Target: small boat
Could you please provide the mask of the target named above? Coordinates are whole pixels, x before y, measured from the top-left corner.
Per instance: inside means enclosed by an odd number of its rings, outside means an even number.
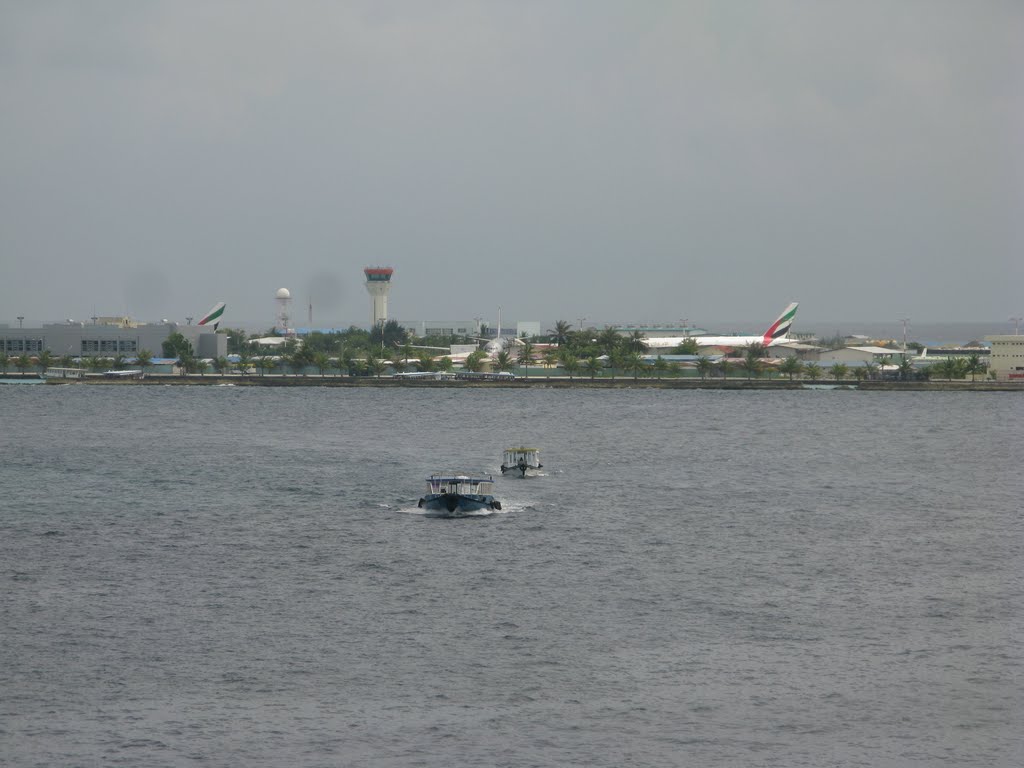
[[[489,476],[483,477],[472,477],[464,475],[444,475],[434,474],[427,478],[427,493],[419,500],[418,507],[426,510],[428,514],[441,517],[459,517],[497,510],[501,510],[501,505],[491,494],[493,487],[493,478]]]
[[[503,474],[513,471],[519,471],[522,477],[526,477],[529,472],[535,474],[543,467],[539,458],[539,449],[526,447],[507,448],[504,452],[501,468]]]
[[[52,380],[83,380],[85,371],[84,369],[67,367],[49,367],[41,374],[43,379]]]

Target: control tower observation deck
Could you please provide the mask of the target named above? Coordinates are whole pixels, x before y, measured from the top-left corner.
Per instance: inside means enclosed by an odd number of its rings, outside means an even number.
[[[389,267],[368,267],[363,270],[366,278],[366,288],[372,299],[371,318],[371,328],[386,323],[388,318],[388,296],[390,289],[393,269]]]

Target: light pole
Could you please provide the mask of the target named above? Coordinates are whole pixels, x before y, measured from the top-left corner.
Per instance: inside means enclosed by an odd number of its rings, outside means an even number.
[[[906,339],[907,335],[907,326],[910,320],[909,318],[903,318],[899,320],[903,326],[903,352],[904,358],[906,355],[907,343]]]
[[[24,316],[17,316],[17,318],[19,322],[19,329],[23,328],[23,324]]]
[[[583,325],[584,321],[588,318],[582,317],[578,317],[579,328],[581,332],[583,329]]]
[[[1015,331],[1014,335],[1019,335],[1019,330],[1020,324],[1024,319],[1020,317],[1010,317],[1009,321],[1015,323]]]

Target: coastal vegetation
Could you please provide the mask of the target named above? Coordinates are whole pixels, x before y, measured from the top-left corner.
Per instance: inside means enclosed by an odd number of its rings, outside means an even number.
[[[729,356],[704,356],[695,339],[689,338],[663,355],[652,355],[645,347],[642,332],[614,327],[576,327],[561,319],[543,334],[514,340],[492,357],[482,348],[486,338],[462,335],[415,337],[393,320],[371,330],[354,327],[334,332],[314,331],[300,338],[277,338],[273,344],[260,342],[268,334],[249,337],[244,330],[227,328],[217,332],[227,336],[227,354],[213,359],[199,359],[187,338],[175,331],[161,345],[161,357],[176,361],[175,371],[183,376],[276,375],[283,377],[379,377],[408,371],[450,373],[456,366],[451,357],[441,354],[453,344],[476,345],[461,365],[468,372],[513,372],[519,379],[565,377],[570,383],[585,378],[595,382],[604,379],[723,379],[810,381],[929,381],[975,381],[988,370],[980,355],[939,357],[929,366],[916,365],[892,343],[893,355],[862,364],[833,363],[824,369],[820,363],[795,357],[774,358],[766,347],[757,343],[734,350]],[[168,368],[154,366],[153,353],[141,349],[132,359],[124,356],[78,358],[67,354],[57,359],[49,349],[35,354],[23,353],[16,356],[0,352],[0,373],[12,367],[24,376],[55,365],[85,368],[90,374],[133,367],[148,373],[155,367],[165,374]],[[826,346],[845,346],[851,339],[837,336],[826,342]],[[922,348],[914,341],[907,348]]]

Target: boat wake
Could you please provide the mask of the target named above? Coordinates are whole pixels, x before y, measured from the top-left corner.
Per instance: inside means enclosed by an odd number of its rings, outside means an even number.
[[[445,511],[431,510],[420,508],[417,506],[402,506],[393,508],[397,513],[445,519],[470,518],[480,518],[498,515],[503,515],[509,513],[510,509],[495,510],[493,509],[482,509],[456,515],[451,515]]]

